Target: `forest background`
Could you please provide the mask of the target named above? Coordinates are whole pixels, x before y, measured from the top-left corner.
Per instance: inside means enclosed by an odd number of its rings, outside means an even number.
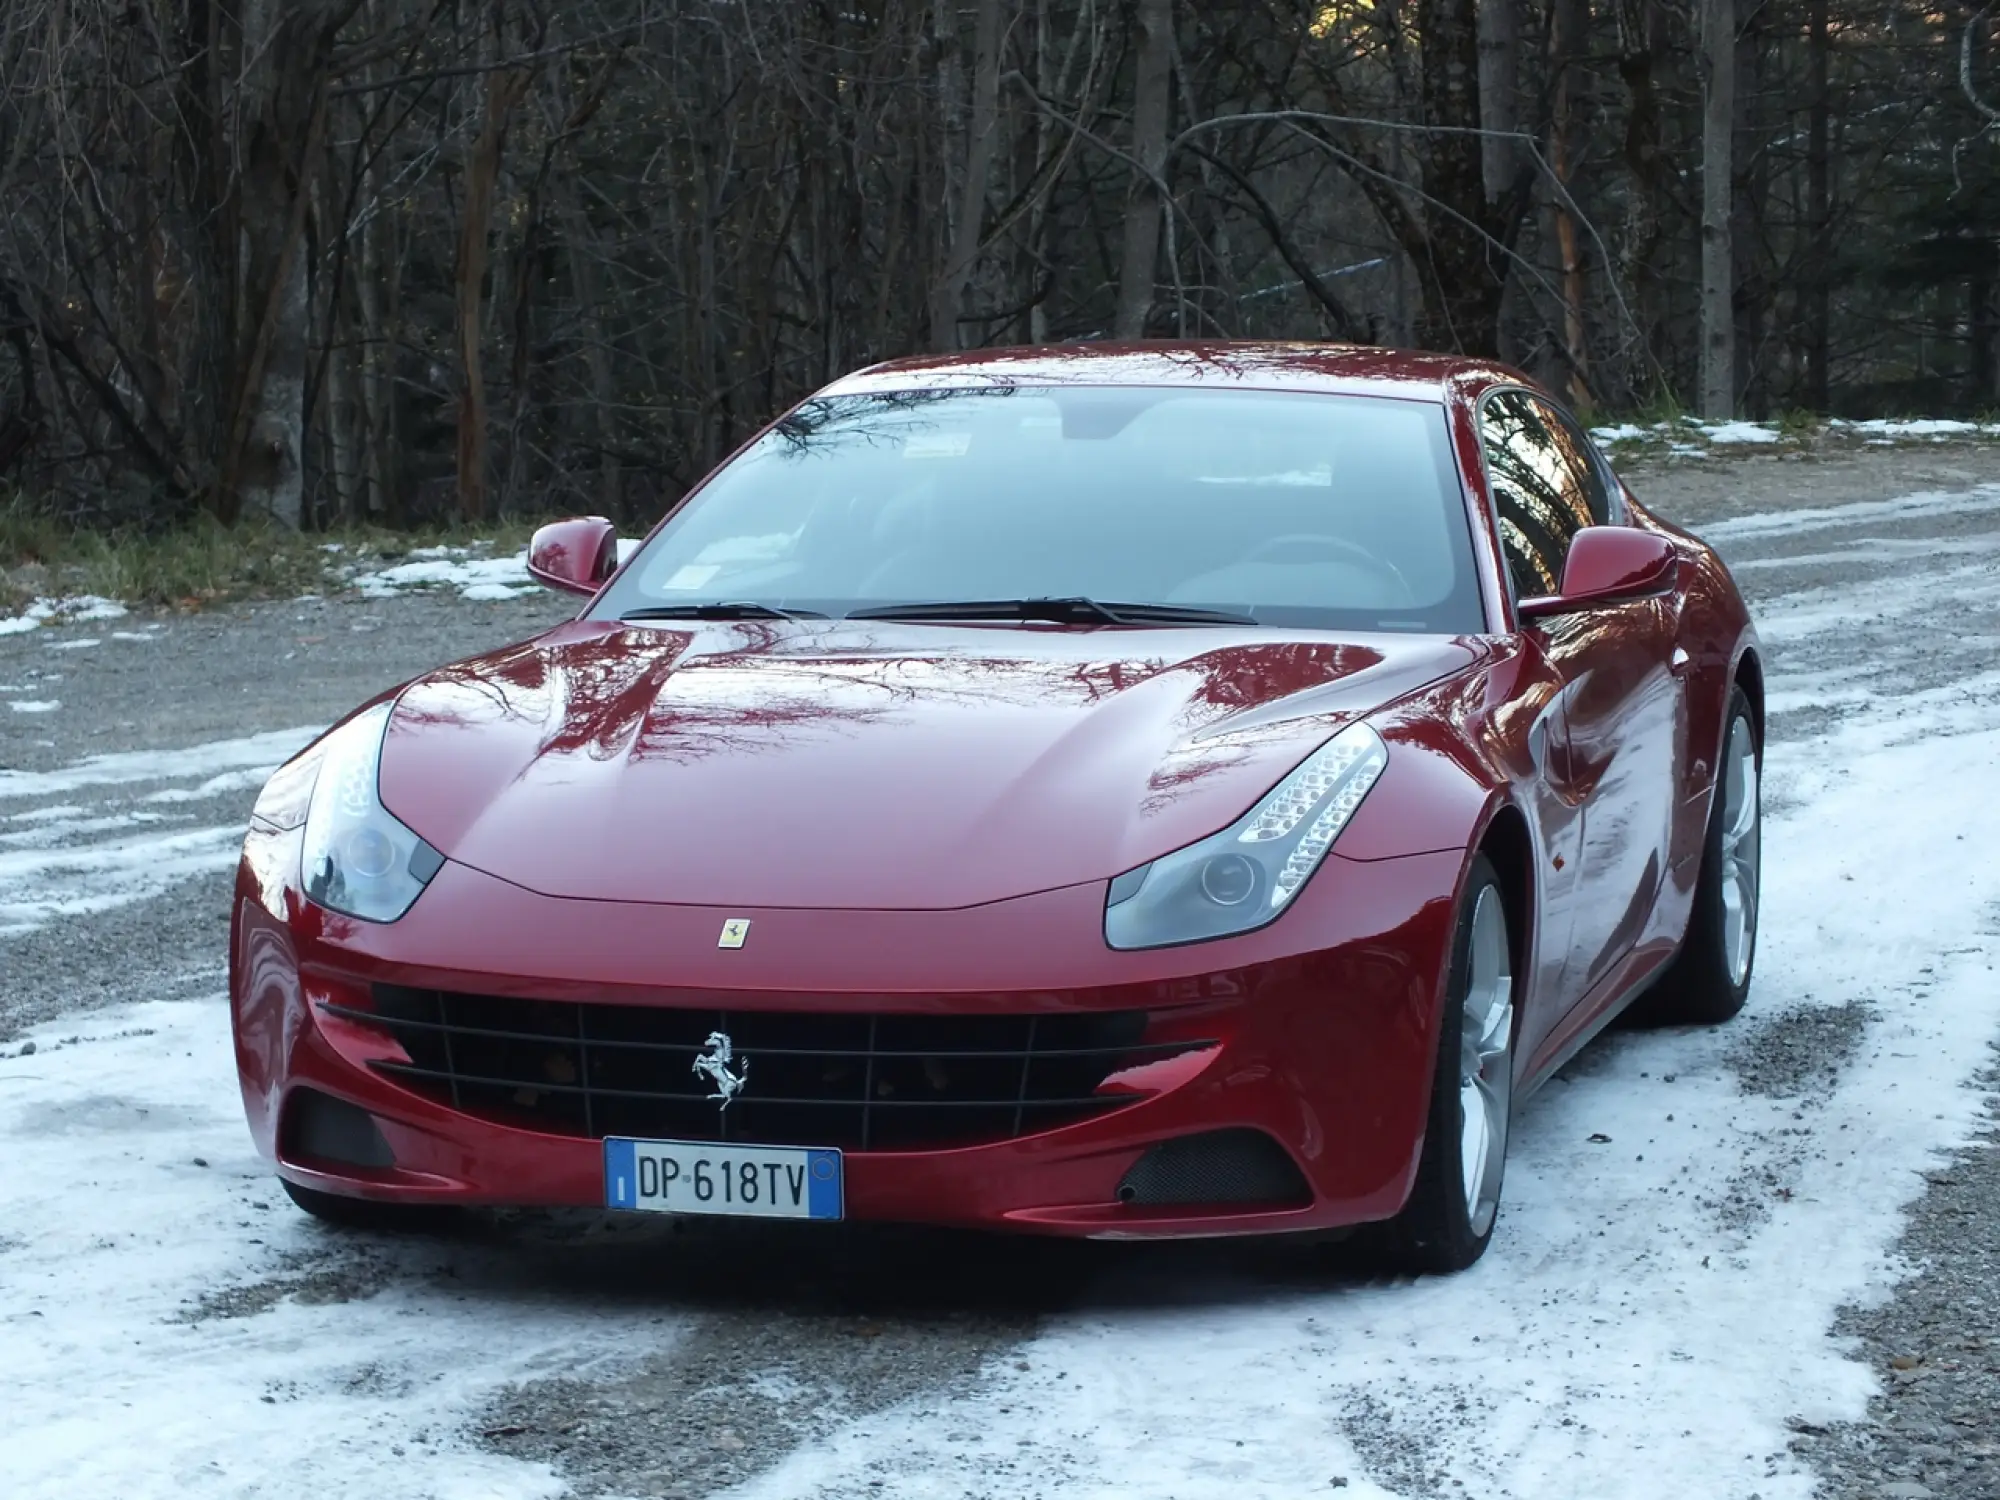
[[[113,532],[254,521],[283,528],[430,527],[584,511],[647,522],[774,413],[845,370],[915,351],[1107,338],[1340,340],[1496,355],[1539,376],[1589,416],[1984,415],[2000,404],[2000,101],[1991,10],[1904,0],[480,0],[0,0],[0,500],[16,523]]]

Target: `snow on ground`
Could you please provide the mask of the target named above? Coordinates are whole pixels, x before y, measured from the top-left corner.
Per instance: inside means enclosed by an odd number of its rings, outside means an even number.
[[[99,794],[100,815],[76,817],[81,808],[39,806],[0,815],[0,942],[59,917],[99,913],[156,895],[193,876],[227,868],[235,861],[244,831],[240,820],[217,826],[187,826],[193,814],[168,809],[259,786],[271,771],[312,739],[317,728],[271,732],[163,753],[131,752],[95,756],[46,772],[0,770],[0,805],[63,796],[89,787]]]
[[[366,597],[388,597],[411,588],[454,587],[467,600],[501,600],[531,593],[538,588],[526,571],[526,551],[503,557],[490,556],[485,543],[465,547],[443,546],[412,549],[409,561],[381,570],[358,574],[352,582]]]
[[[47,625],[102,620],[122,617],[128,613],[125,604],[96,596],[85,595],[63,598],[39,598],[30,603],[22,614],[10,617],[0,617],[0,635],[23,633]]]
[[[1844,427],[1872,436],[1901,437],[1940,437],[1963,436],[1995,432],[1996,425],[1949,419],[1876,419],[1847,422],[1836,419],[1827,424],[1834,427]]]
[[[54,712],[61,707],[59,700],[42,700],[10,699],[7,706],[15,712],[27,714],[40,714]]]
[[[1765,444],[1779,441],[1780,435],[1774,428],[1742,420],[1722,423],[1701,425],[1698,429],[1713,444]]]
[[[236,1095],[224,998],[154,1003],[42,1031],[33,1055],[0,1058],[0,1347],[0,1492],[15,1500],[178,1500],[182,1497],[368,1496],[373,1500],[528,1500],[560,1491],[544,1468],[478,1455],[458,1429],[495,1380],[523,1379],[556,1365],[586,1371],[639,1334],[656,1346],[673,1332],[622,1310],[553,1295],[485,1287],[476,1298],[438,1276],[439,1250],[420,1241],[357,1253],[328,1271],[328,1235],[295,1212],[249,1148]]]
[[[317,726],[267,732],[170,751],[111,752],[85,758],[69,766],[42,772],[0,770],[0,800],[58,795],[86,787],[99,787],[185,779],[243,768],[276,768],[322,732]]]
[[[1712,446],[1768,445],[1809,438],[1811,433],[1800,429],[1789,434],[1770,423],[1743,421],[1708,423],[1686,416],[1648,424],[1627,422],[1591,428],[1591,435],[1600,445],[1664,445],[1670,457],[1706,457]],[[1862,420],[1830,419],[1823,425],[1827,434],[1860,438],[1864,446],[1887,446],[1905,443],[1990,438],[2000,434],[2000,424],[1936,418],[1903,418]]]

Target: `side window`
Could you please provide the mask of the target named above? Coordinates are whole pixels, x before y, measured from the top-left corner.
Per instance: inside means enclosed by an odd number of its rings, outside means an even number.
[[[1517,598],[1551,594],[1558,590],[1569,543],[1579,529],[1608,519],[1608,494],[1582,436],[1552,406],[1522,391],[1502,391],[1488,398],[1481,411],[1482,439],[1502,547]]]
[[[1533,405],[1550,416],[1567,464],[1574,472],[1583,489],[1592,525],[1609,524],[1612,501],[1605,468],[1574,418],[1544,402],[1536,401]]]

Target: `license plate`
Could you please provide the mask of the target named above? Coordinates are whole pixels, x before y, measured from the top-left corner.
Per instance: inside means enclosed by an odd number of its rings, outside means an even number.
[[[835,1149],[740,1146],[713,1143],[607,1138],[604,1142],[606,1201],[611,1208],[680,1214],[835,1220],[844,1216],[842,1153]]]

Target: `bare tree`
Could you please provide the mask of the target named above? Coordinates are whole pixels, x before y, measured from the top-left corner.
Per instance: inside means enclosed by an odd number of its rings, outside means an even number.
[[[1728,420],[1736,412],[1736,361],[1732,227],[1736,60],[1735,0],[1701,0],[1702,79],[1702,183],[1699,370],[1699,410],[1711,420]]]
[[[1120,264],[1115,330],[1120,338],[1143,337],[1155,291],[1162,208],[1166,200],[1162,188],[1171,95],[1174,13],[1173,0],[1136,0],[1136,55],[1133,94],[1132,159],[1134,166],[1123,222],[1123,249]]]

